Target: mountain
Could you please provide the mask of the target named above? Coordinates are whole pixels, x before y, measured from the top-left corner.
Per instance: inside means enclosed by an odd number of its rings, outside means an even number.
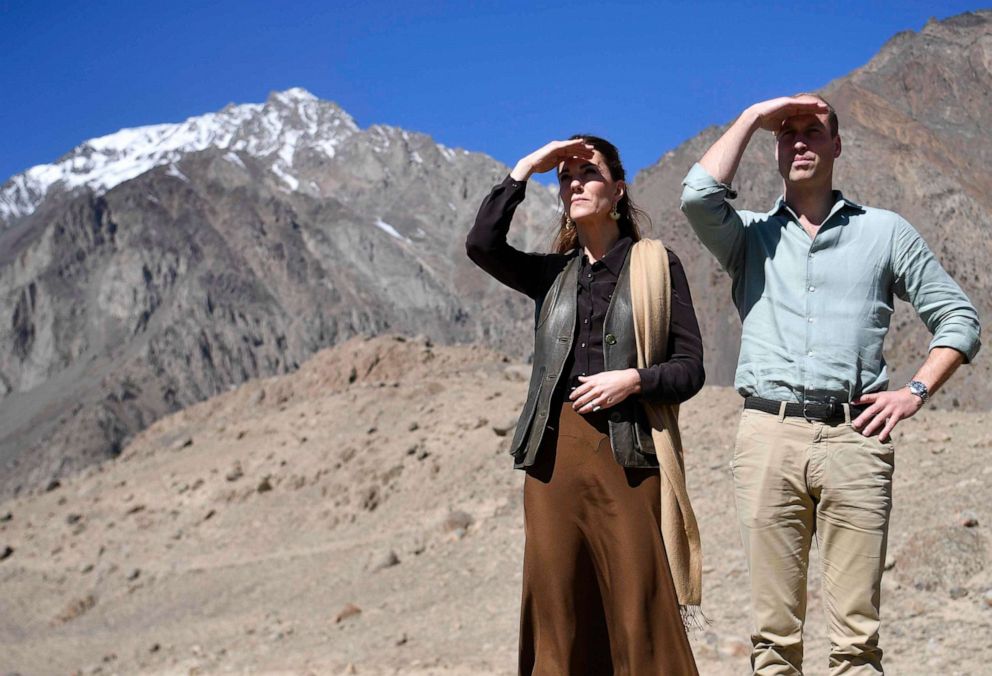
[[[121,452],[135,434],[166,414],[206,399],[250,379],[289,373],[316,351],[356,336],[390,332],[425,335],[438,343],[479,343],[523,359],[532,349],[532,305],[473,267],[464,254],[464,238],[483,196],[508,168],[482,154],[447,148],[425,135],[376,124],[362,130],[342,108],[298,88],[272,94],[261,104],[235,105],[179,123],[129,129],[83,143],[58,160],[11,177],[0,189],[0,496],[47,485],[87,465]],[[844,153],[838,165],[838,185],[854,200],[899,211],[915,224],[986,318],[992,306],[988,265],[992,258],[992,175],[987,171],[992,155],[992,10],[963,15],[895,36],[868,64],[822,90],[840,112]],[[732,383],[740,329],[727,278],[691,233],[678,207],[680,179],[723,130],[712,127],[669,153],[633,180],[632,192],[685,263],[706,343],[708,384]],[[766,210],[780,191],[769,140],[758,138],[746,155],[737,179],[742,208]],[[887,347],[894,383],[905,382],[924,357],[928,336],[909,308],[899,303]],[[515,220],[510,240],[521,249],[546,250],[553,229],[556,196],[534,183]],[[933,406],[977,410],[992,406],[989,362],[982,353],[937,395]]]
[[[368,340],[357,338],[319,352],[291,374],[257,379],[157,421],[135,437],[121,456],[67,478],[58,490],[0,501],[0,665],[7,674],[358,674],[362,676],[499,676],[515,674],[524,532],[523,473],[513,471],[507,451],[515,417],[526,397],[528,367],[479,346],[429,346],[425,341],[381,336]],[[883,581],[884,619],[881,638],[888,674],[982,674],[992,659],[992,550],[989,545],[987,485],[992,432],[985,414],[927,409],[901,425],[893,489],[896,496]],[[729,388],[708,387],[681,410],[686,472],[702,539],[704,627],[689,634],[701,675],[734,676],[750,673],[747,567],[736,523],[729,467],[741,398]],[[804,674],[828,674],[829,626],[818,552],[812,550]]]
[[[132,435],[163,414],[207,398],[248,379],[291,371],[317,350],[356,335],[389,331],[428,335],[439,342],[485,342],[521,353],[531,309],[479,273],[464,255],[464,235],[482,197],[507,169],[484,155],[443,147],[424,135],[379,125],[363,130],[338,106],[297,88],[271,95],[265,103],[234,106],[177,124],[130,129],[84,143],[54,163],[30,169],[0,186],[0,296],[5,316],[0,326],[0,493],[45,484],[92,461],[118,454]],[[513,234],[519,247],[535,248],[550,227],[555,197],[547,190],[535,185]]]
[[[958,281],[987,323],[992,314],[992,277],[988,269],[992,256],[992,175],[988,169],[992,160],[992,11],[982,11],[928,23],[919,33],[905,32],[894,36],[867,65],[829,84],[821,92],[838,111],[843,150],[835,166],[837,187],[856,202],[897,211],[916,226],[949,273]],[[732,384],[738,353],[740,322],[730,298],[730,282],[709,253],[698,243],[679,209],[680,184],[688,170],[727,127],[709,128],[669,153],[637,176],[630,191],[654,219],[655,229],[685,260],[705,344],[708,384]],[[760,132],[751,142],[736,177],[737,208],[766,211],[781,193],[771,136]],[[898,300],[885,350],[893,386],[907,382],[924,359],[930,336],[909,305]],[[992,405],[992,370],[986,353],[981,352],[973,365],[964,366],[934,399],[933,406],[983,411]]]

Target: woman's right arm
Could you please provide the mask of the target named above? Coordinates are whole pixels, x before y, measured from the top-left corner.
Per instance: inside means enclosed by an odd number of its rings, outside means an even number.
[[[509,176],[502,182],[495,186],[483,202],[477,215],[475,223],[467,237],[466,248],[469,258],[481,268],[502,283],[535,299],[543,295],[546,291],[549,283],[546,279],[546,255],[521,252],[508,244],[507,235],[516,207],[523,201],[526,189],[526,181],[517,181]]]
[[[550,143],[520,160],[506,179],[494,188],[482,203],[474,225],[467,237],[466,248],[469,258],[485,271],[504,284],[535,299],[542,297],[553,281],[563,262],[563,256],[520,252],[508,244],[507,235],[515,210],[524,198],[528,178],[534,173],[542,173],[556,167],[560,161],[569,156],[591,157],[591,147],[581,140]]]

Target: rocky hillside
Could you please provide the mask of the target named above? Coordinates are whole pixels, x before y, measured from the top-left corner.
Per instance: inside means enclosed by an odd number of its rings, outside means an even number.
[[[992,316],[992,280],[988,268],[992,255],[992,174],[987,170],[992,156],[992,11],[982,11],[928,24],[920,33],[908,32],[894,36],[868,64],[821,90],[838,111],[844,151],[837,163],[836,185],[855,201],[900,212],[917,227],[945,267],[962,286],[986,321]],[[730,280],[696,240],[679,209],[681,182],[690,167],[726,128],[711,128],[662,157],[657,165],[638,174],[632,191],[652,216],[656,230],[685,260],[706,346],[708,383],[732,384],[740,336],[740,322],[730,299]],[[772,136],[760,133],[752,141],[735,180],[738,208],[766,211],[782,190],[774,161]],[[905,383],[924,358],[929,336],[909,305],[899,301],[886,349],[893,383]],[[932,403],[937,407],[985,410],[992,404],[992,366],[983,352],[974,365],[962,369]]]
[[[472,267],[462,245],[481,198],[508,168],[480,154],[446,148],[422,135],[380,125],[362,129],[343,110],[298,88],[272,94],[265,103],[235,105],[179,123],[130,129],[86,142],[51,164],[34,167],[0,185],[0,406],[0,496],[47,485],[95,461],[114,455],[153,420],[254,378],[290,372],[318,350],[354,336],[390,332],[428,335],[440,343],[477,343],[526,359],[531,348],[531,305]],[[824,89],[840,111],[845,149],[838,183],[853,199],[897,209],[916,224],[986,317],[992,306],[987,271],[992,187],[987,169],[992,150],[989,97],[992,90],[992,11],[962,15],[892,39],[869,64]],[[708,383],[732,383],[740,323],[729,302],[729,282],[691,235],[677,206],[681,177],[721,130],[707,129],[637,177],[633,190],[651,214],[659,232],[686,261],[707,346]],[[740,171],[741,206],[765,209],[779,191],[768,139],[758,139]],[[512,235],[519,247],[544,250],[550,237],[556,197],[546,189],[533,184]],[[935,406],[983,411],[992,403],[989,361],[982,355],[936,398]],[[902,305],[895,317],[888,352],[896,383],[904,381],[922,358],[927,341],[923,328]]]
[[[8,181],[0,191],[0,300],[5,316],[0,332],[0,494],[45,484],[93,461],[118,453],[129,438],[153,420],[252,378],[288,372],[319,349],[357,335],[392,331],[427,334],[444,343],[481,341],[522,351],[519,339],[527,330],[531,308],[476,271],[464,254],[464,235],[482,197],[508,170],[487,156],[443,147],[426,136],[378,125],[363,131],[336,105],[297,89],[271,95],[266,103],[235,106],[178,124],[126,130],[84,143],[54,164],[34,168]],[[536,248],[554,213],[554,197],[545,189],[534,185],[514,236],[518,246]]]
[[[383,337],[354,340],[318,353],[291,375],[258,379],[160,420],[137,436],[120,457],[85,470],[49,491],[0,502],[0,674],[216,673],[383,674],[463,676],[514,673],[523,537],[521,473],[512,471],[507,436],[526,394],[527,366],[483,348],[433,346],[422,340]],[[992,576],[987,489],[992,470],[986,462],[992,443],[987,414],[925,410],[896,429],[895,504],[884,585],[883,645],[890,672],[908,676],[985,673],[992,656]],[[741,676],[747,672],[746,570],[736,527],[729,468],[740,398],[728,388],[708,388],[682,408],[687,474],[704,548],[704,610],[711,623],[691,638],[702,675]],[[827,639],[818,563],[812,562],[806,674],[826,675]]]

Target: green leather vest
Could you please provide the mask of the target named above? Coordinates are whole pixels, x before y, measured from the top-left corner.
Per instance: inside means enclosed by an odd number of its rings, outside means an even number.
[[[510,447],[517,468],[526,468],[534,463],[543,440],[549,432],[549,417],[557,417],[559,412],[551,409],[555,392],[564,377],[563,369],[572,350],[576,327],[579,256],[577,251],[560,273],[544,297],[537,302],[535,312],[535,344],[532,373],[527,398]],[[603,337],[604,363],[605,371],[637,367],[635,334],[630,295],[630,255],[628,251],[604,319]],[[634,395],[608,410],[610,439],[616,461],[624,467],[658,467],[650,428],[638,395]]]

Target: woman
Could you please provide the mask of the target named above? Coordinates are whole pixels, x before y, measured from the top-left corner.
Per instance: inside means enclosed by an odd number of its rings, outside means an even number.
[[[510,447],[517,467],[526,471],[524,497],[526,535],[518,665],[521,674],[612,674],[684,676],[697,673],[679,610],[699,603],[698,531],[685,494],[676,418],[677,404],[696,394],[703,384],[702,345],[683,268],[675,254],[638,234],[637,211],[627,192],[625,173],[615,146],[597,137],[584,135],[550,143],[522,159],[484,201],[466,243],[469,257],[496,279],[536,300],[535,354],[529,394]],[[523,199],[529,176],[557,169],[563,210],[552,254],[525,253],[510,247],[505,239],[516,207]]]

